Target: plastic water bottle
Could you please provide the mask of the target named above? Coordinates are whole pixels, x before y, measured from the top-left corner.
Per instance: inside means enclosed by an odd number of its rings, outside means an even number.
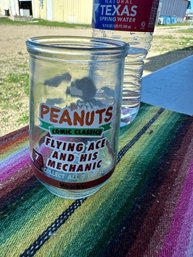
[[[141,82],[144,64],[144,60],[150,48],[156,19],[159,0],[93,0],[93,16],[92,21],[93,33],[93,37],[105,37],[123,40],[131,45],[129,49],[125,64],[124,76],[123,95],[121,115],[121,126],[126,125],[133,121],[137,114],[140,106],[141,90]]]

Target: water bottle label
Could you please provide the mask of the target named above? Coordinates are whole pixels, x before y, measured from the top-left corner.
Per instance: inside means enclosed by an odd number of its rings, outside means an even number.
[[[106,30],[130,31],[153,32],[156,19],[158,6],[159,4],[159,0],[100,0],[94,0],[93,13],[92,27],[94,28]]]

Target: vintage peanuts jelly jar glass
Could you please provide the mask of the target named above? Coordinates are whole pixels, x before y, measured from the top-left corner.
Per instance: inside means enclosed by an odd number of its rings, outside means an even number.
[[[38,179],[44,184],[49,191],[61,197],[74,199],[85,197],[94,193],[102,187],[112,174],[116,164],[119,130],[124,62],[128,49],[128,44],[121,41],[108,39],[80,37],[52,36],[30,38],[26,43],[30,60],[30,153],[33,171]]]

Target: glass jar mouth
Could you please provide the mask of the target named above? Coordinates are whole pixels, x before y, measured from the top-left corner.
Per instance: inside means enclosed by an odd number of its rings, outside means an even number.
[[[96,51],[96,48],[98,51],[113,50],[124,50],[124,49],[129,47],[127,43],[120,40],[118,40],[107,38],[95,38],[89,37],[69,36],[41,36],[37,37],[33,37],[27,40],[27,45],[36,46],[48,47],[49,48],[51,47],[61,49],[77,50],[77,49],[93,51]]]
[[[92,52],[92,55],[118,55],[123,57],[127,55],[129,47],[127,43],[122,41],[108,38],[95,38],[89,37],[67,36],[40,36],[31,38],[26,41],[27,48],[29,53],[34,55],[43,56],[51,54],[57,55],[57,56],[61,55],[60,60],[63,55],[90,55]]]

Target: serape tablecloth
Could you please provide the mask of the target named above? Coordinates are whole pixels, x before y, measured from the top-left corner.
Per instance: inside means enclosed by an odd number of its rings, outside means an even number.
[[[52,257],[119,257],[123,256],[134,257],[193,257],[193,118],[188,116],[143,104],[138,117],[130,126],[122,128],[120,134],[119,152],[116,169],[108,183],[97,193],[87,198],[78,200],[66,200],[55,196],[50,193],[35,179],[31,170],[28,147],[28,128],[24,128],[2,137],[0,143],[1,160],[0,165],[1,191],[0,253],[1,257],[31,256]]]

